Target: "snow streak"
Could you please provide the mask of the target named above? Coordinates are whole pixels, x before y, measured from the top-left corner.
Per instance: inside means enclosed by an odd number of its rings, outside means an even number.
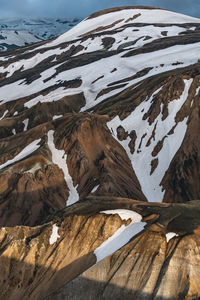
[[[64,174],[64,178],[67,185],[69,189],[69,196],[67,201],[67,205],[69,205],[73,204],[79,200],[79,196],[77,191],[73,184],[73,182],[72,178],[69,173],[67,163],[67,155],[66,155],[64,150],[59,150],[55,148],[54,139],[53,134],[54,136],[54,131],[52,130],[51,129],[48,133],[48,144],[50,151],[51,149],[52,157],[52,162],[58,166],[62,170]]]

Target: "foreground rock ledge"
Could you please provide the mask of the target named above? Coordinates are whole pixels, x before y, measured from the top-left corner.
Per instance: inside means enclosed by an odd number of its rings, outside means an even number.
[[[1,273],[0,292],[4,299],[57,299],[62,295],[67,299],[83,299],[83,290],[85,299],[108,299],[112,297],[119,299],[124,296],[128,299],[194,299],[200,295],[200,200],[192,201],[185,204],[147,203],[126,198],[106,197],[89,197],[57,213],[44,224],[36,227],[21,226],[2,228],[0,232]],[[113,209],[126,209],[134,211],[142,215],[143,219],[147,224],[143,231],[137,235],[127,244],[112,255],[107,257],[97,264],[94,252],[101,244],[115,233],[123,224],[128,227],[130,220],[122,220],[118,214],[107,214],[99,212]],[[178,234],[167,242],[166,237],[167,232],[173,232]],[[52,241],[52,231],[55,224],[58,229],[57,236]],[[59,292],[59,297],[56,296],[56,291],[60,289],[65,285],[64,289]],[[76,277],[82,273],[81,277]]]

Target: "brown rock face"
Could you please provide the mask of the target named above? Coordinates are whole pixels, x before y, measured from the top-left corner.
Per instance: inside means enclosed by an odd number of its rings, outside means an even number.
[[[0,232],[1,269],[0,274],[5,279],[0,282],[1,295],[7,299],[63,299],[59,297],[79,299],[89,298],[106,299],[113,297],[117,299],[123,297],[141,299],[170,299],[189,299],[195,296],[199,296],[199,270],[196,258],[200,248],[199,242],[200,210],[198,201],[188,204],[167,204],[147,203],[126,198],[100,197],[94,197],[73,205],[59,212],[47,223],[41,226],[33,227],[18,226],[11,228],[2,228]],[[118,208],[136,212],[141,214],[148,224],[144,231],[133,237],[129,243],[111,256],[106,258],[78,277],[77,276],[95,264],[97,257],[97,249],[109,238],[113,239],[116,232],[122,227],[129,228],[131,219],[123,221],[118,214],[107,214],[100,212],[109,209],[116,209]],[[182,221],[177,222],[183,226],[177,230],[177,236],[168,241],[165,235],[175,225],[170,225],[172,217],[174,222],[181,217]],[[186,221],[191,221],[192,227],[188,228]],[[64,289],[55,292],[68,282]]]
[[[81,198],[86,197],[97,184],[100,185],[95,193],[97,195],[109,195],[134,198],[142,200],[146,200],[140,189],[138,181],[132,169],[131,164],[124,150],[111,135],[105,123],[108,119],[108,117],[84,114],[79,116],[72,116],[72,119],[71,128],[65,129],[62,124],[58,127],[55,136],[56,140],[61,141],[62,136],[66,136],[66,139],[59,143],[58,149],[65,149],[68,154],[67,160],[69,171],[73,179],[75,187],[78,183],[79,186],[77,190]],[[77,123],[81,123],[79,128],[75,129]]]
[[[124,222],[116,215],[107,217],[102,214],[94,216],[69,216],[65,219],[54,222],[58,225],[59,231],[59,236],[54,243],[51,239],[54,221],[39,227],[23,227],[5,228],[1,229],[1,249],[3,253],[0,258],[1,262],[1,275],[5,280],[2,281],[0,287],[1,295],[7,299],[44,299],[45,296],[72,279],[86,269],[95,263],[97,257],[91,252],[118,229]],[[62,257],[65,252],[65,258]]]
[[[196,256],[199,252],[199,225],[194,225],[194,213],[198,206],[196,201],[190,207],[183,205],[164,206],[157,204],[137,204],[133,209],[140,212],[144,216],[150,213],[155,212],[160,215],[159,219],[150,222],[145,231],[131,241],[124,247],[92,267],[59,291],[46,298],[49,300],[56,299],[70,299],[71,296],[75,299],[84,299],[85,296],[89,299],[108,299],[112,297],[120,300],[123,296],[127,299],[196,299],[199,295],[199,278],[198,259]],[[176,219],[175,215],[185,215],[186,219],[178,222],[186,232],[182,236],[178,235],[167,242],[164,234],[165,228],[164,224],[168,218],[172,218]],[[193,233],[189,233],[187,223],[193,223],[193,229]],[[188,211],[191,217],[189,222]],[[147,216],[142,218],[147,220]],[[169,230],[169,225],[166,226]]]
[[[143,234],[125,247],[111,256],[106,258],[75,279],[58,292],[47,298],[48,300],[57,299],[78,299],[84,299],[85,296],[88,299],[108,299],[112,297],[116,299],[137,299],[141,300],[146,299],[198,299],[199,293],[199,271],[197,268],[198,261],[193,257],[196,257],[196,250],[199,254],[199,235],[194,235],[186,237],[180,241],[175,239],[166,246],[166,240],[158,233],[148,233]],[[187,256],[187,262],[182,258]]]
[[[200,20],[167,11],[144,7],[119,7],[92,14],[74,29],[53,40],[0,54],[0,227],[0,292],[2,299],[15,300],[59,300],[102,299],[169,300],[198,299],[200,295],[199,269],[200,249],[200,140],[199,136],[200,128],[200,66],[199,43]]]

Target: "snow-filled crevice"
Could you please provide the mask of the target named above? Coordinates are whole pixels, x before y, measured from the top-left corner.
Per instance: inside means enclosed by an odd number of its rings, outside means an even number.
[[[56,149],[54,142],[54,131],[52,130],[51,129],[48,133],[48,145],[50,150],[52,154],[52,162],[60,168],[63,172],[65,181],[69,189],[69,196],[67,201],[67,205],[69,205],[73,204],[79,200],[79,195],[75,187],[74,187],[72,178],[69,173],[67,163],[67,155],[66,155],[64,150],[60,150]]]

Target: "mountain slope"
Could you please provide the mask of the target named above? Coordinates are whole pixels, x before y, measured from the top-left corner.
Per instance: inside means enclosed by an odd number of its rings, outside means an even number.
[[[111,297],[117,294],[136,299],[191,299],[200,296],[198,270],[193,271],[195,267],[194,261],[199,259],[199,246],[198,241],[199,231],[198,212],[199,202],[194,200],[200,199],[200,141],[199,137],[200,58],[199,50],[200,20],[157,8],[139,7],[123,7],[95,13],[67,32],[53,40],[0,54],[0,199],[1,226],[15,226],[16,230],[22,230],[17,225],[36,226],[47,226],[53,219],[49,215],[59,210],[59,220],[65,220],[65,211],[72,211],[75,216],[92,214],[93,218],[98,218],[98,214],[106,210],[125,209],[139,213],[148,224],[144,229],[144,224],[138,229],[136,237],[130,232],[120,235],[120,242],[125,238],[125,244],[119,244],[113,251],[119,250],[112,256],[104,259],[84,275],[65,287],[57,297],[63,293],[67,295],[71,293],[73,284],[81,282],[76,300],[82,294],[91,278],[94,285],[93,291],[88,289],[88,293],[98,299],[99,288],[102,297]],[[78,271],[70,281],[97,261],[84,259],[85,251],[77,265]],[[120,228],[104,220],[104,224],[109,226],[105,234],[111,235]],[[98,242],[101,222],[95,220],[93,232]],[[103,264],[110,264],[108,278],[102,268]],[[169,233],[177,235],[168,243],[165,235]],[[28,245],[23,245],[22,255],[29,255]],[[64,285],[68,280],[59,285],[57,281],[51,292]],[[129,258],[129,253],[136,259],[135,264],[131,265]],[[84,230],[83,235],[90,239],[94,235]],[[79,222],[81,229],[85,226],[84,216]],[[58,246],[61,256],[66,254],[64,248]],[[24,264],[20,257],[16,255],[15,260],[19,260],[19,267]],[[69,270],[62,267],[64,276],[69,276]],[[191,242],[195,249],[191,254],[188,246]],[[174,271],[176,281],[168,280]],[[39,252],[40,264],[46,265]],[[86,251],[88,243],[84,242],[82,250]],[[120,216],[119,212],[111,211],[111,215]],[[30,227],[31,233],[41,227]],[[12,231],[5,237],[12,240]],[[131,206],[133,198],[139,205]],[[24,291],[20,286],[18,291],[20,296]],[[139,266],[143,272],[138,276]],[[185,260],[185,253],[191,257]],[[145,261],[153,261],[148,266]],[[89,201],[84,198],[92,195]],[[83,212],[84,204],[88,208]],[[105,244],[111,241],[105,238]],[[86,263],[86,267],[82,269],[82,264]],[[103,285],[99,285],[97,281],[102,281]],[[43,291],[42,297],[48,294]],[[73,204],[68,209],[64,207]],[[55,264],[60,263],[55,258]],[[128,272],[128,266],[133,267]],[[69,252],[74,250],[73,245]],[[127,243],[133,237],[132,242]]]

